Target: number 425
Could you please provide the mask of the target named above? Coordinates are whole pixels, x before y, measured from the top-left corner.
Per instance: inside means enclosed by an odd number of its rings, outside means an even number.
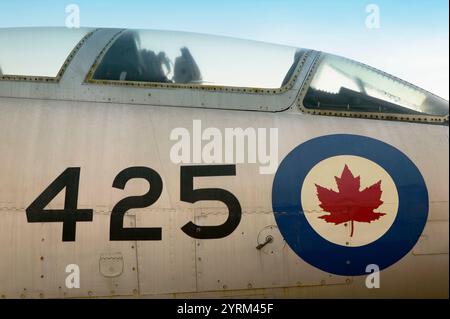
[[[63,222],[62,240],[66,242],[75,241],[76,235],[76,222],[91,222],[93,218],[93,209],[77,209],[80,173],[80,167],[68,168],[51,183],[31,204],[26,210],[27,219],[29,223]],[[207,239],[222,238],[231,234],[240,223],[242,211],[239,201],[231,192],[218,188],[193,189],[194,177],[219,176],[236,176],[236,165],[202,165],[200,166],[180,166],[180,200],[191,204],[200,201],[222,201],[227,207],[229,212],[227,220],[222,225],[206,226],[199,226],[190,221],[180,229],[189,236],[198,239]],[[163,190],[163,183],[159,174],[154,170],[148,167],[129,167],[120,172],[113,181],[112,188],[124,189],[129,180],[137,178],[145,179],[150,185],[149,191],[145,195],[128,197],[121,200],[113,207],[110,220],[110,241],[162,240],[162,228],[158,227],[146,228],[123,228],[124,217],[128,210],[149,207],[158,200]],[[63,209],[45,209],[46,206],[65,188],[65,200]]]

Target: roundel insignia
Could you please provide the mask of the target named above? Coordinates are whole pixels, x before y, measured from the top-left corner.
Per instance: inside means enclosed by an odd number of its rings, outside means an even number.
[[[402,152],[390,145],[375,139],[354,135],[329,135],[310,140],[298,146],[287,155],[281,163],[275,176],[272,192],[272,204],[278,226],[286,242],[297,255],[310,264],[324,271],[340,275],[365,275],[367,265],[376,264],[381,269],[386,268],[398,261],[412,249],[421,235],[428,216],[428,193],[423,177],[412,161]]]

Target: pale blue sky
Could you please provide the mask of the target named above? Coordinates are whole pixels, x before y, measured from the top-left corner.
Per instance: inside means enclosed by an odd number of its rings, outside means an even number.
[[[449,95],[449,27],[449,0],[368,0],[239,0],[217,1],[208,0],[186,1],[177,0],[167,1],[135,0],[74,0],[70,1],[54,0],[1,0],[0,5],[0,27],[43,26],[63,26],[66,18],[65,6],[72,3],[77,4],[81,10],[81,26],[114,27],[178,30],[225,35],[310,48],[338,54],[366,63],[418,85],[447,99]],[[380,8],[380,29],[367,29],[365,22],[367,17],[366,6],[372,3]]]

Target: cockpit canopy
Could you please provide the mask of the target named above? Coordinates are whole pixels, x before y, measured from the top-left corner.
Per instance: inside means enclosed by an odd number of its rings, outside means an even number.
[[[114,30],[114,35],[110,35],[107,42],[94,50],[97,60],[88,62],[90,71],[82,75],[87,85],[112,86],[116,84],[132,86],[138,88],[155,86],[166,89],[194,90],[207,88],[221,91],[232,86],[233,92],[275,94],[303,88],[299,94],[292,92],[293,96],[300,96],[299,105],[303,111],[314,114],[357,116],[361,114],[404,114],[411,115],[420,120],[420,116],[436,117],[440,121],[448,121],[448,102],[418,87],[366,65],[341,57],[309,50],[260,42],[181,32],[141,30]],[[0,29],[0,81],[36,81],[59,82],[75,53],[75,48],[92,45],[86,39],[102,29],[32,28]],[[306,58],[314,60],[305,65]],[[298,77],[300,70],[305,71]],[[293,87],[295,81],[298,85]]]
[[[61,69],[67,58],[76,45],[88,34],[94,30],[87,28],[73,29],[49,27],[44,27],[40,28],[14,28],[0,29],[0,76],[45,77],[56,77]]]
[[[298,49],[291,47],[213,36],[193,34],[180,32],[144,31],[127,30],[119,36],[104,55],[93,76],[94,80],[128,81],[225,86],[262,88],[279,88],[288,81],[287,74],[294,61]]]

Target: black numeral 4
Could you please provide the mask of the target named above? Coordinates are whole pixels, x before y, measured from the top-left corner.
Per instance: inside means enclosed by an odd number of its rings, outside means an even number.
[[[93,209],[78,209],[77,207],[79,186],[80,168],[68,168],[59,176],[40,194],[26,210],[27,219],[29,223],[63,222],[63,230],[62,239],[64,242],[75,241],[76,233],[76,222],[88,222],[93,220]],[[45,208],[65,187],[65,196],[64,209],[45,209]]]

